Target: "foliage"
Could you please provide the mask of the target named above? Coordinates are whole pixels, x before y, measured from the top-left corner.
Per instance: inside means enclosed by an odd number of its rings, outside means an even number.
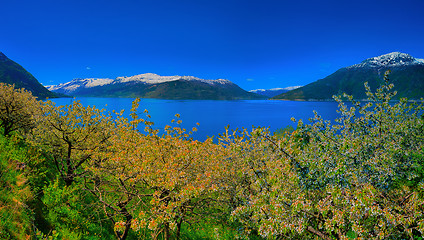
[[[24,239],[30,237],[32,226],[32,213],[26,203],[32,196],[31,190],[26,183],[27,179],[24,173],[25,163],[26,158],[30,158],[25,150],[18,147],[15,142],[0,135],[0,239]]]
[[[314,235],[324,239],[347,239],[352,238],[363,239],[410,238],[422,236],[424,232],[424,184],[422,176],[423,148],[423,119],[418,116],[423,109],[421,105],[409,104],[405,98],[396,103],[390,103],[390,99],[396,94],[386,75],[385,82],[374,94],[365,83],[368,102],[363,103],[354,101],[352,96],[345,96],[353,103],[349,109],[338,97],[340,113],[338,124],[332,124],[316,114],[310,125],[299,122],[298,129],[288,136],[278,140],[262,130],[255,130],[248,140],[237,143],[239,157],[245,158],[250,167],[251,183],[248,194],[244,193],[245,203],[233,211],[233,216],[243,222],[248,229],[257,229],[262,236],[270,238],[310,238]]]
[[[366,83],[367,102],[354,101],[352,96],[344,95],[351,103],[347,104],[338,97],[340,117],[335,123],[324,121],[316,112],[309,125],[299,120],[297,130],[287,128],[271,134],[268,129],[233,131],[226,130],[217,144],[211,139],[201,142],[189,138],[192,132],[181,128],[179,116],[159,134],[146,110],[144,119],[137,114],[139,99],[133,102],[129,120],[120,112],[113,117],[94,107],[85,107],[76,101],[69,105],[57,107],[51,102],[40,103],[30,97],[17,97],[10,101],[19,106],[24,104],[32,111],[40,110],[40,114],[30,118],[23,107],[14,113],[18,119],[27,117],[31,124],[19,127],[16,133],[0,138],[0,238],[13,239],[33,238],[38,239],[207,239],[261,238],[280,239],[399,239],[424,237],[424,125],[423,106],[402,99],[396,103],[389,100],[396,94],[386,75],[384,83],[374,94]],[[7,86],[11,94],[24,95],[28,93]],[[144,125],[144,132],[139,130]]]
[[[274,140],[267,129],[254,129],[251,133],[245,129],[238,133],[238,138],[234,134],[224,134],[222,139],[233,152],[233,157],[238,163],[238,171],[242,174],[248,175],[246,181],[240,186],[240,190],[237,194],[240,204],[232,213],[232,217],[243,224],[245,233],[249,234],[253,231],[258,230],[263,237],[270,237],[273,235],[266,232],[270,226],[290,223],[294,227],[299,220],[290,216],[289,212],[281,211],[286,207],[282,204],[289,204],[289,199],[295,199],[302,196],[302,192],[298,187],[298,180],[296,172],[291,168],[291,159],[284,155],[277,147],[282,146],[289,147],[294,145],[293,138],[282,137]],[[286,222],[281,222],[284,218]],[[290,154],[293,154],[290,149]],[[271,215],[273,212],[275,216]]]
[[[111,133],[111,127],[110,116],[103,115],[103,110],[96,109],[95,107],[84,107],[80,102],[76,101],[69,105],[56,107],[50,100],[43,104],[43,110],[44,116],[32,135],[32,143],[40,147],[51,156],[56,167],[67,186],[70,186],[76,178],[84,174],[83,165],[90,160],[93,151],[106,145]]]
[[[43,202],[49,211],[46,214],[46,218],[54,227],[56,233],[60,238],[65,239],[112,239],[112,233],[108,230],[112,228],[105,220],[104,222],[105,216],[100,210],[100,206],[94,197],[82,188],[82,185],[74,184],[71,186],[63,186],[58,179],[50,183],[44,190]]]
[[[151,128],[153,122],[139,118],[136,112],[138,101],[136,101],[131,112],[132,120],[121,117],[122,112],[118,115],[115,134],[109,139],[111,143],[105,151],[99,151],[95,161],[89,168],[91,178],[87,182],[87,186],[105,206],[106,212],[115,225],[116,236],[120,239],[125,239],[130,230],[139,231],[146,227],[152,231],[152,238],[156,240],[161,233],[166,240],[170,238],[173,231],[177,239],[180,233],[181,225],[185,222],[194,222],[207,213],[210,205],[218,200],[216,196],[219,189],[226,187],[224,182],[220,182],[225,176],[228,168],[226,163],[222,161],[225,157],[226,150],[218,145],[214,144],[211,139],[204,142],[200,142],[189,139],[189,133],[177,126],[181,120],[177,120],[177,125],[173,127],[169,126],[165,127],[166,134],[159,136],[158,131]],[[144,123],[146,134],[143,134],[137,130],[140,123]]]
[[[24,89],[15,89],[14,85],[10,85],[6,84],[0,82],[0,127],[4,136],[9,136],[13,132],[20,130],[26,132],[30,130],[36,126],[36,121],[40,114],[40,108],[39,103],[36,99],[32,94]]]
[[[295,129],[291,126],[287,126],[283,128],[279,128],[274,132],[274,136],[277,136],[282,137],[286,134],[288,134],[292,133]]]

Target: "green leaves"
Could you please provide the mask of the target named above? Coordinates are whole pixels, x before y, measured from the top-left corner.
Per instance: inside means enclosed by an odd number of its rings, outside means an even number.
[[[49,222],[52,223],[55,229],[55,233],[59,239],[111,239],[111,232],[107,231],[110,224],[104,221],[105,216],[100,210],[100,206],[95,198],[88,192],[83,190],[83,185],[75,184],[72,186],[63,186],[57,178],[56,180],[47,185],[44,190],[43,202],[48,210],[46,217]]]
[[[26,204],[33,196],[33,194],[30,188],[27,184],[27,178],[24,173],[24,169],[27,167],[25,163],[27,158],[31,158],[24,149],[19,148],[16,143],[0,135],[0,239],[21,239],[28,238],[31,233],[32,212]]]
[[[30,139],[34,145],[39,146],[53,157],[56,168],[60,173],[63,180],[70,186],[74,180],[82,174],[84,165],[91,160],[91,155],[98,149],[105,148],[112,133],[113,125],[110,116],[103,113],[104,110],[100,110],[94,107],[84,107],[80,102],[76,101],[69,105],[56,107],[52,102],[49,101],[43,104],[43,110],[44,116],[40,123],[34,131]]]
[[[36,152],[31,150],[26,154],[10,150],[10,146],[0,141],[1,170],[0,179],[4,192],[0,200],[0,218],[12,217],[12,221],[1,221],[0,229],[8,229],[6,238],[22,238],[28,231],[18,231],[16,226],[28,224],[30,214],[26,214],[23,204],[32,193],[25,184],[28,179],[39,194],[43,194],[44,213],[51,231],[50,238],[97,239],[114,236],[119,239],[150,235],[152,239],[178,237],[185,225],[212,220],[226,221],[230,216],[246,236],[256,232],[263,237],[273,239],[308,239],[316,237],[327,239],[384,239],[393,237],[406,238],[421,237],[424,232],[424,131],[423,104],[409,103],[405,98],[395,103],[389,100],[396,94],[386,76],[384,84],[373,93],[365,83],[368,101],[360,102],[347,95],[342,98],[352,101],[347,104],[338,96],[340,118],[334,123],[324,120],[315,112],[310,124],[299,121],[297,128],[278,135],[270,133],[268,129],[259,128],[232,132],[227,129],[216,145],[210,138],[203,142],[195,141],[190,138],[191,133],[182,128],[179,113],[160,136],[146,109],[143,118],[138,115],[139,99],[135,100],[128,119],[120,112],[113,118],[95,107],[85,107],[76,101],[69,105],[57,107],[50,102],[34,104],[44,113],[28,119],[35,126],[20,126],[30,131],[26,138],[19,138],[36,146],[48,158],[44,162],[33,157],[26,161],[28,168],[42,168],[31,172],[28,178],[13,167],[14,159],[22,159]],[[11,206],[23,212],[10,216]],[[27,116],[22,108],[15,116]],[[48,160],[57,171],[45,166]],[[38,238],[44,238],[46,233],[39,232]],[[145,131],[137,130],[144,125]],[[12,99],[14,103],[22,100]]]
[[[254,130],[245,141],[233,141],[229,144],[249,167],[243,170],[249,173],[250,182],[245,188],[250,190],[240,192],[245,201],[232,213],[235,217],[250,227],[256,228],[262,236],[270,238],[304,238],[311,234],[327,239],[336,238],[345,239],[354,237],[359,239],[384,238],[391,236],[401,236],[405,238],[424,234],[422,226],[424,207],[422,174],[424,141],[423,120],[420,116],[423,110],[423,104],[410,103],[405,99],[395,102],[389,102],[396,93],[392,91],[393,85],[389,81],[387,72],[384,83],[374,94],[366,83],[365,87],[368,98],[366,102],[355,101],[352,96],[344,95],[351,103],[346,104],[339,95],[334,98],[339,104],[340,117],[335,124],[324,120],[315,112],[310,125],[299,121],[297,129],[291,134],[275,139],[260,130]],[[275,151],[269,150],[276,146]]]

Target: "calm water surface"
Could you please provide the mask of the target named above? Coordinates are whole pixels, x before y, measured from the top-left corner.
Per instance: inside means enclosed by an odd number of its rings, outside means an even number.
[[[259,127],[269,127],[273,131],[290,125],[294,127],[297,125],[290,120],[291,116],[297,119],[301,119],[305,122],[309,123],[308,119],[313,117],[313,110],[316,110],[324,119],[333,120],[338,117],[336,102],[309,102],[266,100],[250,100],[228,101],[202,100],[172,100],[150,99],[141,99],[139,110],[139,117],[145,117],[143,113],[144,109],[148,110],[155,127],[161,129],[166,125],[171,125],[171,120],[175,118],[176,113],[181,114],[182,127],[189,129],[196,126],[197,121],[201,125],[197,127],[198,131],[191,137],[203,141],[209,136],[217,136],[225,131],[225,126],[230,125],[230,129],[243,128],[252,129],[252,126]],[[109,111],[124,109],[127,116],[131,108],[131,104],[134,99],[128,98],[82,98],[75,98],[80,101],[84,106],[95,106],[98,108],[104,108]],[[70,104],[74,99],[69,98],[51,99],[58,105]]]

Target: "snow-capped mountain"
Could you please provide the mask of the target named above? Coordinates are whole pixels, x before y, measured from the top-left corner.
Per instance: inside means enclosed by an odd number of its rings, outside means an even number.
[[[367,82],[373,91],[381,84],[384,74],[387,70],[391,71],[389,78],[394,85],[397,92],[396,99],[406,97],[410,99],[419,99],[424,97],[424,59],[415,58],[408,54],[397,52],[393,52],[381,56],[369,58],[357,64],[337,70],[336,72],[324,78],[311,83],[305,86],[279,95],[274,97],[275,99],[298,100],[331,100],[333,95],[338,95],[344,93],[352,95],[357,99],[366,99],[364,82]]]
[[[157,84],[181,80],[184,81],[196,81],[204,83],[211,85],[224,84],[233,84],[231,81],[223,79],[211,80],[206,80],[191,76],[162,76],[152,73],[146,73],[128,77],[117,77],[116,79],[104,78],[97,78],[75,79],[69,82],[57,85],[46,86],[50,91],[59,92],[65,94],[71,95],[81,90],[86,89],[102,86],[117,84],[129,83],[138,84],[136,83],[149,85],[150,84]]]
[[[281,88],[263,89],[256,89],[248,91],[250,92],[262,95],[269,97],[273,97],[286,92],[293,90],[297,88],[301,87],[303,86],[291,86],[289,87]]]
[[[82,88],[89,88],[107,85],[113,83],[114,79],[102,78],[88,78],[86,79],[74,79],[70,82],[64,83],[57,85],[50,85],[46,86],[47,89],[54,92],[59,92],[65,94],[71,94],[77,91]]]
[[[365,67],[376,68],[388,67],[392,68],[395,67],[399,67],[411,65],[424,65],[424,59],[419,59],[415,58],[408,54],[397,52],[394,52],[376,57],[370,58],[367,59],[358,64],[353,65],[347,68],[361,68]]]
[[[57,85],[47,86],[48,89],[54,92],[76,96],[114,97],[135,97],[154,98],[177,99],[252,99],[259,98],[258,95],[251,93],[245,91],[230,81],[224,79],[208,80],[190,76],[162,76],[152,73],[147,73],[128,77],[117,77],[116,79],[104,78],[97,78],[75,79],[69,82]]]
[[[116,78],[116,81],[121,83],[128,82],[142,82],[148,84],[152,84],[168,82],[179,80],[190,81],[198,81],[206,83],[211,85],[218,84],[231,84],[232,82],[228,80],[223,79],[209,80],[201,79],[196,77],[190,76],[177,76],[179,75],[171,76],[162,76],[152,73],[144,73],[146,74],[142,74],[129,77],[120,77]]]

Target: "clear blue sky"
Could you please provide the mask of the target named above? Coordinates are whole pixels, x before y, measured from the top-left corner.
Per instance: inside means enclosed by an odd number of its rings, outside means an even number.
[[[424,1],[396,0],[317,1],[221,0],[78,0],[32,0],[10,1],[3,0],[0,5],[0,51],[27,69],[43,84],[56,84],[69,81],[74,78],[127,76],[150,72],[162,75],[189,75],[209,79],[225,78],[234,82],[246,90],[303,85],[324,77],[343,67],[355,64],[365,59],[395,51],[408,53],[417,58],[424,58]]]

